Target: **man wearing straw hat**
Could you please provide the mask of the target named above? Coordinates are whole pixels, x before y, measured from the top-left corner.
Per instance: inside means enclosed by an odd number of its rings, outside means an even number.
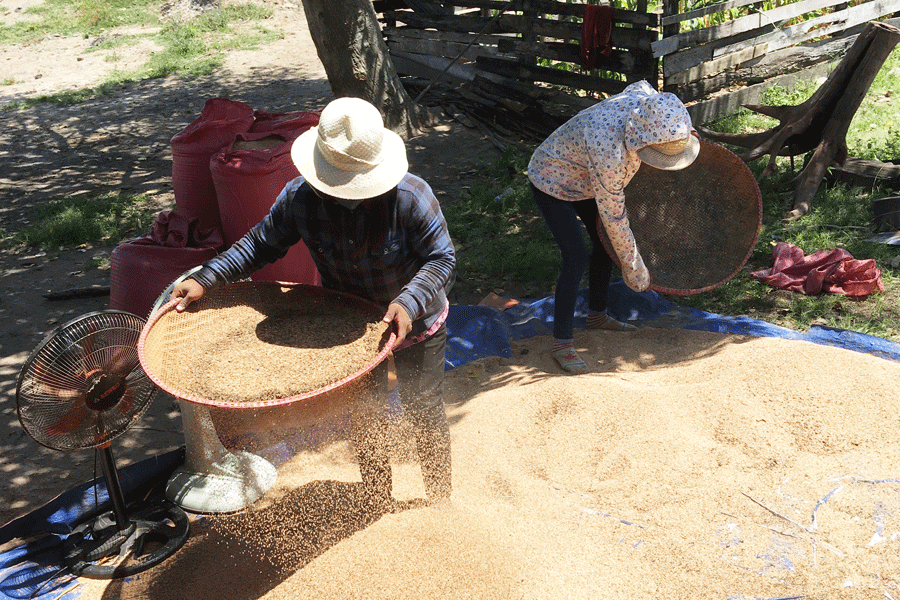
[[[310,250],[325,287],[361,296],[385,307],[384,321],[393,325],[397,334],[394,359],[403,407],[413,426],[428,500],[443,504],[451,494],[451,461],[449,428],[440,390],[445,367],[446,319],[449,307],[445,289],[455,270],[455,253],[440,206],[427,182],[409,173],[404,141],[386,127],[377,108],[359,98],[340,98],[329,103],[321,113],[319,124],[302,134],[292,145],[292,158],[301,175],[287,184],[278,196],[267,217],[224,253],[205,263],[202,268],[174,288],[172,297],[181,299],[176,309],[180,311],[213,287],[242,278],[260,268],[283,257],[291,246],[302,240]],[[361,474],[371,502],[380,510],[390,510],[392,483],[389,458],[382,442],[384,423],[380,422],[367,431],[354,432]]]
[[[536,149],[529,163],[528,174],[534,198],[560,250],[562,265],[554,295],[554,339],[551,353],[562,369],[572,373],[584,372],[588,368],[574,349],[573,320],[577,296],[584,269],[588,268],[588,328],[627,331],[635,327],[618,321],[606,314],[607,298],[612,262],[603,245],[599,228],[603,228],[618,259],[625,284],[639,293],[650,288],[650,276],[635,242],[625,208],[625,188],[642,165],[665,170],[684,169],[697,158],[700,146],[686,108],[674,94],[658,92],[644,80],[630,85],[622,92],[581,111],[557,129]],[[592,243],[592,252],[588,258],[579,219],[587,230]]]

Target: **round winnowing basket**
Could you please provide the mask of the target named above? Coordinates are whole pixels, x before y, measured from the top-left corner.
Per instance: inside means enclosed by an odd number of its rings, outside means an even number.
[[[387,358],[396,337],[381,320],[385,314],[382,308],[362,298],[313,285],[247,281],[213,289],[180,313],[174,309],[178,301],[170,301],[153,314],[142,331],[138,343],[138,352],[141,364],[148,376],[162,390],[180,399],[216,408],[245,409],[279,406],[310,400],[361,381]],[[364,338],[368,341],[364,348],[357,344]]]
[[[696,160],[684,170],[668,171],[642,166],[625,189],[625,203],[631,227],[640,253],[651,276],[651,289],[661,293],[687,295],[711,290],[728,281],[745,265],[756,243],[762,222],[762,204],[760,190],[752,173],[741,159],[722,146],[701,140],[701,150]],[[618,262],[603,228],[599,227],[600,234],[608,253]]]

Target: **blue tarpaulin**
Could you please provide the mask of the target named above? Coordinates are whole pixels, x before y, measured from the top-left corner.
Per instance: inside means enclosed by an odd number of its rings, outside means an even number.
[[[900,360],[900,345],[877,337],[829,327],[813,326],[806,334],[752,318],[723,316],[681,306],[652,291],[641,293],[633,292],[619,280],[611,285],[607,310],[614,318],[646,327],[674,328],[758,337],[775,337],[812,342],[870,354],[889,360]],[[479,306],[452,305],[448,320],[447,368],[451,369],[487,356],[511,356],[510,342],[544,334],[551,335],[553,322],[553,297],[549,296],[535,300],[520,300],[519,304],[505,310]],[[575,327],[583,327],[587,316],[586,290],[582,290],[576,306]]]

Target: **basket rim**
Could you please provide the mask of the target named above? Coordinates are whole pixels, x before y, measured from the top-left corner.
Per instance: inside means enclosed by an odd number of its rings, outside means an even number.
[[[330,384],[302,394],[273,399],[239,402],[216,400],[173,390],[149,368],[146,356],[146,340],[150,332],[163,316],[175,309],[180,300],[174,299],[161,306],[147,321],[140,334],[137,347],[139,361],[144,371],[153,383],[162,390],[181,400],[212,407],[238,410],[282,406],[310,400],[326,394],[355,381],[363,377],[384,361],[393,350],[396,343],[397,333],[391,329],[389,337],[383,348],[368,362],[356,371]],[[234,287],[241,286],[254,287],[309,288],[332,295],[344,297],[369,306],[380,311],[384,310],[372,301],[349,293],[309,284],[271,281],[243,281],[229,284],[222,287]]]

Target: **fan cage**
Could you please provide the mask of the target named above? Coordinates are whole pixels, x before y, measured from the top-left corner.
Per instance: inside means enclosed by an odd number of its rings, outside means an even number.
[[[121,434],[147,410],[156,389],[141,367],[137,351],[137,342],[145,321],[142,317],[123,311],[108,310],[90,313],[76,318],[55,329],[34,350],[20,372],[16,390],[18,418],[24,430],[41,445],[56,450],[70,450],[94,448],[106,445]],[[121,377],[123,395],[109,408],[90,408],[89,401],[91,389],[103,374],[116,378]]]

